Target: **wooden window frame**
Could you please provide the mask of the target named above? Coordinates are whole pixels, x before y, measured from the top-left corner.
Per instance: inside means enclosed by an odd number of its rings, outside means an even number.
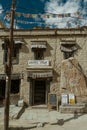
[[[12,54],[12,64],[18,64],[19,62],[19,49],[20,48],[16,47],[15,46],[14,51]],[[3,63],[4,64],[6,64],[7,63],[7,59],[8,51],[9,50],[5,49],[4,50]]]
[[[37,60],[43,60],[44,58],[44,51],[41,49],[36,49],[38,50],[34,50],[34,59]]]
[[[62,46],[60,48],[63,53],[64,59],[67,59],[71,57],[74,57],[75,52],[78,48],[77,49],[76,43],[71,44],[71,41],[70,44],[66,42],[66,45],[65,43],[60,45]]]

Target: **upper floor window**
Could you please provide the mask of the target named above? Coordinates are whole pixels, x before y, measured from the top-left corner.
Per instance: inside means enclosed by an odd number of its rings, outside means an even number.
[[[44,59],[44,54],[43,50],[41,51],[42,50],[38,50],[34,51],[34,57],[36,60],[40,60]]]
[[[61,47],[60,48],[63,53],[64,57],[64,59],[67,59],[74,56],[75,51],[78,49],[76,43],[74,42],[70,42],[72,41],[68,42],[70,41],[66,42],[62,42],[61,44]]]
[[[46,49],[46,41],[32,41],[31,48],[34,53],[34,59],[36,60],[40,60],[44,59],[44,52]]]
[[[19,50],[21,47],[22,42],[20,41],[15,41],[13,50],[12,55],[12,64],[18,64],[19,62]],[[8,56],[8,48],[6,43],[4,42],[3,41],[2,47],[4,50],[3,62],[5,65],[8,61],[8,58],[7,60]]]
[[[18,64],[19,62],[19,49],[18,45],[15,45],[13,50],[12,57],[12,63],[14,64]]]

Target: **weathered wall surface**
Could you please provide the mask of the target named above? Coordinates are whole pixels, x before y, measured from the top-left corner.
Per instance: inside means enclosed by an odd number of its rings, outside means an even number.
[[[62,61],[61,68],[61,92],[63,93],[67,93],[67,94],[71,93],[75,93],[74,94],[76,97],[77,102],[80,102],[79,98],[84,97],[85,97],[85,101],[84,99],[85,102],[87,99],[87,83],[86,78],[82,69],[78,62],[75,58],[69,58],[69,59]]]
[[[4,71],[3,60],[3,55],[2,44],[2,40],[0,38],[0,73],[2,73],[3,75]]]
[[[61,66],[63,59],[64,61],[63,55],[63,51],[62,53],[60,49],[61,41],[74,41],[76,42],[78,46],[78,50],[75,52],[74,56],[77,61],[81,67],[83,73],[85,76],[87,82],[87,33],[86,29],[83,28],[82,30],[78,29],[64,30],[38,30],[14,31],[14,37],[17,39],[21,39],[25,42],[24,43],[22,46],[22,47],[19,52],[19,64],[13,66],[12,73],[23,73],[23,77],[25,77],[21,80],[20,93],[20,98],[24,98],[28,103],[29,98],[29,94],[30,84],[31,83],[27,82],[27,72],[26,68],[28,67],[28,60],[33,60],[34,58],[34,54],[31,49],[31,41],[47,41],[47,48],[45,52],[44,53],[44,59],[49,60],[50,62],[50,64],[53,68],[53,79],[51,82],[50,91],[55,93],[60,94],[61,82],[62,82],[63,84],[64,80],[63,78],[63,82],[61,80]],[[3,56],[2,43],[2,39],[0,39],[0,74],[4,73]],[[6,37],[9,35],[8,31],[2,31],[4,30],[0,31],[0,38]],[[79,95],[79,89],[77,89],[76,94],[78,93]],[[87,84],[85,84],[85,88],[87,87]],[[83,91],[85,91],[84,90],[80,90]],[[82,86],[84,85],[80,85]],[[78,85],[79,87],[79,84]],[[83,89],[84,87],[82,88]],[[74,93],[74,90],[73,91]]]

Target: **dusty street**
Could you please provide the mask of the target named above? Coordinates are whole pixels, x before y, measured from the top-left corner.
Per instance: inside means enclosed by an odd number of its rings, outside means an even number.
[[[48,111],[46,108],[45,110],[39,109],[41,110],[37,109],[31,109],[27,108],[24,113],[23,113],[19,119],[15,119],[11,118],[15,115],[15,112],[20,108],[12,107],[10,109],[10,122],[9,120],[10,128],[8,129],[13,130],[34,130],[32,129],[37,130],[59,130],[57,129],[62,130],[87,130],[87,114],[77,115],[76,119],[73,114],[63,114],[56,111]],[[0,130],[3,130],[4,122],[4,109],[2,106],[0,109]]]

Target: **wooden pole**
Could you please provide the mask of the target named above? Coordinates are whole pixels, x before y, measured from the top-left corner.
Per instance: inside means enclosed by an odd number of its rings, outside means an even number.
[[[12,71],[11,73],[12,67],[12,57],[13,43],[13,33],[14,19],[14,13],[15,1],[13,0],[12,1],[11,16],[11,22],[10,29],[9,42],[7,46],[8,50],[7,48],[8,52],[7,59],[7,64],[5,65],[6,79],[6,88],[5,99],[5,103],[4,118],[4,130],[8,130],[9,128],[9,112],[10,98],[10,94],[11,80],[11,75]]]

